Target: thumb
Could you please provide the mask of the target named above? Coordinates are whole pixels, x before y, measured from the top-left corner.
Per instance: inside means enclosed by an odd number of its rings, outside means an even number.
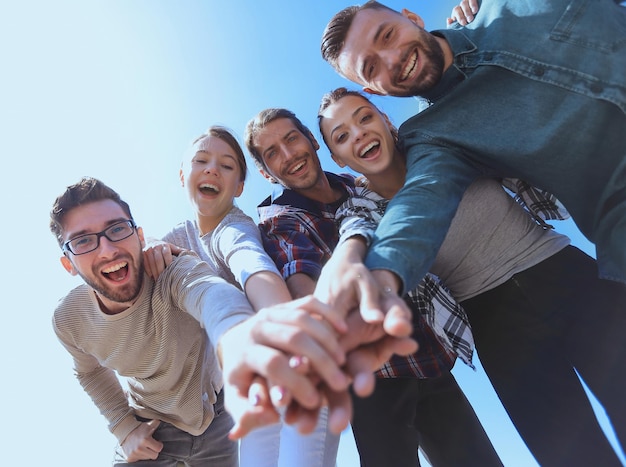
[[[151,435],[155,432],[159,425],[160,425],[161,421],[157,419],[154,419],[147,422],[146,423],[146,424],[149,428],[149,434]]]

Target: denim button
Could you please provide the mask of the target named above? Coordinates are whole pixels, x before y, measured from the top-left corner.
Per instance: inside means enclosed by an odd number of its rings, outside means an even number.
[[[603,85],[600,83],[596,82],[589,84],[589,88],[593,93],[597,94],[602,92],[603,90]]]

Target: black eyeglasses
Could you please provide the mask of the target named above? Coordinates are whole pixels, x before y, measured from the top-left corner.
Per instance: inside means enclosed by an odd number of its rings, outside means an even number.
[[[87,234],[78,236],[65,242],[62,247],[63,251],[68,251],[76,255],[80,255],[88,253],[95,250],[99,247],[100,238],[104,236],[111,242],[117,242],[125,239],[129,237],[135,232],[136,226],[133,220],[125,220],[114,224],[102,231],[98,233]]]

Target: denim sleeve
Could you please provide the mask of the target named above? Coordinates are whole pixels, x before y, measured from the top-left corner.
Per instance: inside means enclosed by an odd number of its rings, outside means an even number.
[[[480,173],[469,161],[451,149],[431,143],[420,142],[419,137],[409,133],[404,139],[405,149],[407,156],[407,177],[403,187],[390,202],[375,233],[373,241],[366,258],[365,264],[371,269],[385,269],[395,273],[402,282],[402,294],[415,287],[428,271],[441,245],[465,190]]]

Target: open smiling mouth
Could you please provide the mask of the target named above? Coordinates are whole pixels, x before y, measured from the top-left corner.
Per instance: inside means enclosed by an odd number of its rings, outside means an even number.
[[[295,167],[291,169],[288,173],[291,175],[297,174],[298,172],[302,171],[302,170],[306,164],[306,161],[301,161],[303,162],[298,163]]]
[[[208,195],[215,194],[219,194],[220,190],[217,186],[210,184],[203,184],[199,186],[199,191],[204,194]]]
[[[121,262],[107,268],[103,269],[102,273],[104,277],[115,282],[118,282],[123,280],[127,277],[128,273],[128,262]]]
[[[377,141],[369,143],[360,153],[359,156],[361,159],[365,159],[371,156],[373,152],[377,150],[381,144]]]
[[[403,82],[411,77],[417,67],[418,60],[418,56],[417,52],[413,52],[409,58],[399,78],[399,82]]]

